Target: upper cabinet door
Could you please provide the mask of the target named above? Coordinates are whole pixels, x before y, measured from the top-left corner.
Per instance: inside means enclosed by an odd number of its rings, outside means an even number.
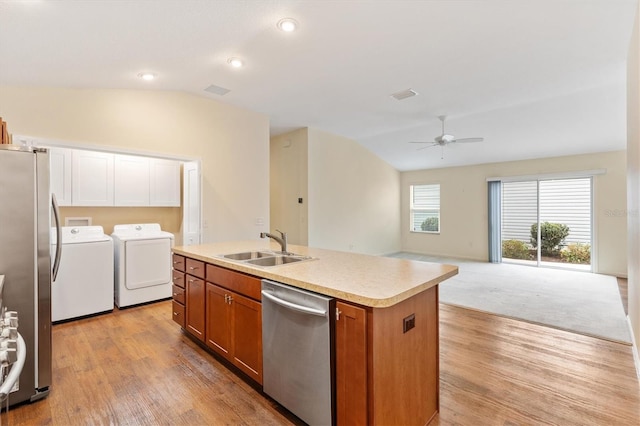
[[[50,156],[50,171],[51,179],[50,183],[51,191],[56,197],[57,202],[59,206],[72,206],[72,186],[71,182],[72,178],[72,150],[63,148],[48,148]]]
[[[115,206],[150,206],[150,159],[146,157],[115,154],[114,162],[114,194]]]
[[[73,182],[72,189],[73,206],[114,206],[114,154],[90,151],[78,150],[73,150],[72,157],[73,168],[72,169]]]
[[[150,159],[150,206],[157,206],[179,207],[181,205],[180,190],[180,162],[171,160],[157,159]]]

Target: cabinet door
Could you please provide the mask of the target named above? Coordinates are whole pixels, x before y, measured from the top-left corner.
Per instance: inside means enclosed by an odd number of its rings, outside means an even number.
[[[232,314],[232,333],[233,363],[240,369],[259,383],[262,384],[262,321],[261,304],[255,301],[241,295],[233,293],[231,302]]]
[[[190,275],[186,275],[186,330],[203,342],[205,341],[205,281]]]
[[[180,163],[176,161],[160,159],[150,159],[150,206],[159,206],[180,207]]]
[[[114,154],[79,150],[73,150],[72,155],[72,201],[74,206],[114,206],[113,170]]]
[[[71,181],[72,177],[72,150],[61,148],[49,148],[50,160],[51,191],[56,197],[57,202],[59,206],[68,206],[72,205],[72,185]]]
[[[341,302],[335,302],[338,313],[336,320],[335,336],[336,340],[336,389],[337,425],[367,425],[367,333],[366,310],[362,308]]]
[[[149,169],[150,159],[145,157],[116,154],[114,158],[114,206],[149,206],[150,202],[150,188]]]
[[[228,359],[230,358],[231,346],[231,310],[229,304],[230,291],[210,283],[206,283],[206,318],[207,322],[206,329],[206,344],[211,348]]]

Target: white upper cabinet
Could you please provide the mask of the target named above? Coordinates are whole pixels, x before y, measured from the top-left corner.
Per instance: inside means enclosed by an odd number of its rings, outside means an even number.
[[[180,162],[176,161],[160,159],[150,159],[150,206],[160,206],[179,207],[181,204],[180,189]]]
[[[90,151],[78,150],[73,150],[72,155],[72,204],[76,206],[114,206],[114,154]]]
[[[55,194],[59,206],[128,206],[181,207],[181,202],[181,161],[159,159],[142,156],[116,154],[54,147],[49,149],[50,157],[51,192]]]
[[[56,195],[56,200],[59,206],[72,206],[72,172],[72,150],[61,148],[49,148],[50,160],[50,174],[51,178],[50,183],[51,192]]]
[[[150,206],[150,159],[146,157],[115,154],[114,163],[114,196],[115,206]]]

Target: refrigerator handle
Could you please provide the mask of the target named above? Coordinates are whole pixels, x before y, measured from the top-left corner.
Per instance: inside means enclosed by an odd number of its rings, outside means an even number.
[[[52,276],[52,282],[56,280],[60,264],[61,253],[62,249],[62,236],[59,215],[59,210],[56,198],[54,193],[52,193],[52,206],[54,215],[56,230],[56,250],[53,267]]]

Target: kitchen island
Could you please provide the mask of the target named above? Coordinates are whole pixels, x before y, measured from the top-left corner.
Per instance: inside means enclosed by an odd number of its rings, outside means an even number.
[[[280,250],[279,246],[267,241],[245,241],[174,247],[174,318],[190,336],[203,343],[211,350],[225,358],[258,384],[262,383],[262,363],[260,279],[264,278],[336,298],[335,327],[335,352],[336,414],[337,424],[424,425],[432,419],[439,407],[438,284],[459,272],[455,266],[349,253],[299,246],[289,246],[289,251],[312,259],[283,265],[264,267],[225,258],[224,254]]]

